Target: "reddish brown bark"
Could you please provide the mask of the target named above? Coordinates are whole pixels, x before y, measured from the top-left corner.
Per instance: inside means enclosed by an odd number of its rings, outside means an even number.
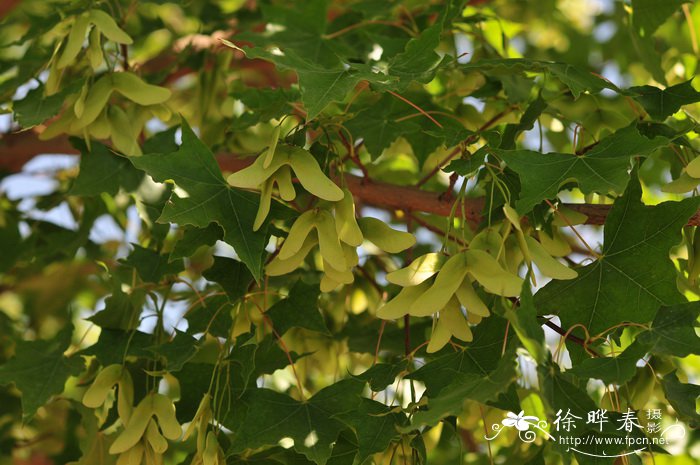
[[[437,193],[425,191],[415,187],[397,185],[375,181],[369,181],[353,175],[345,175],[346,184],[357,199],[363,203],[385,209],[427,213],[442,216],[449,216],[454,202]],[[76,154],[77,152],[69,143],[67,137],[60,137],[47,141],[40,141],[32,130],[18,133],[2,135],[0,139],[0,172],[11,173],[19,172],[24,164],[38,154]],[[588,217],[586,224],[600,225],[604,223],[611,206],[594,204],[565,204],[567,208],[583,213]],[[249,158],[241,158],[235,154],[223,153],[216,156],[222,171],[234,172],[243,169],[253,161]],[[481,219],[484,198],[467,198],[465,202],[465,211],[467,219],[471,224],[477,224]],[[700,213],[696,213],[689,221],[688,225],[700,225]]]

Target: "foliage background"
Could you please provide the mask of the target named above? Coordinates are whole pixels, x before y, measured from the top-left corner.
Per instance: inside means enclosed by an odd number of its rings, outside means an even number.
[[[615,459],[595,459],[540,440],[528,445],[509,432],[490,444],[483,433],[512,410],[551,419],[558,410],[662,408],[667,421],[682,420],[689,434],[672,448],[621,459],[616,463],[696,463],[699,457],[697,408],[700,341],[697,337],[699,248],[693,217],[700,175],[696,137],[699,6],[676,0],[581,0],[437,2],[401,1],[56,1],[6,1],[0,8],[0,100],[7,115],[0,145],[0,239],[0,460],[4,463],[116,463],[106,448],[122,430],[114,408],[87,409],[80,400],[102,366],[124,363],[134,380],[136,402],[155,389],[174,399],[179,423],[191,422],[205,392],[213,394],[216,441],[230,463],[615,463]],[[321,258],[316,251],[292,274],[267,278],[262,271],[297,216],[318,201],[299,187],[295,202],[276,203],[262,230],[252,231],[260,195],[228,186],[221,172],[238,171],[270,145],[276,125],[282,128],[282,143],[307,147],[328,175],[353,189],[358,216],[373,216],[417,236],[417,245],[400,253],[386,253],[364,242],[352,283],[330,292],[319,292]],[[527,273],[516,232],[502,212],[509,202],[524,219],[525,234],[539,240],[556,229],[569,248],[562,262],[579,272],[575,281],[550,280],[537,270],[517,300],[477,289],[492,315],[473,327],[473,342],[454,340],[436,354],[424,350],[433,330],[432,317],[377,318],[378,309],[402,290],[385,277],[428,251],[456,254],[488,227],[498,228],[522,278]],[[101,79],[130,71],[151,85],[134,94],[118,89],[106,98],[85,99]],[[169,441],[164,463],[188,463],[201,455],[195,438]],[[110,18],[81,34],[80,22],[97,9]],[[588,217],[572,231],[579,209],[553,213],[567,203],[586,204]],[[96,124],[76,124],[86,112],[94,112]],[[391,184],[379,197],[371,195],[378,182]],[[420,199],[426,211],[411,210]]]

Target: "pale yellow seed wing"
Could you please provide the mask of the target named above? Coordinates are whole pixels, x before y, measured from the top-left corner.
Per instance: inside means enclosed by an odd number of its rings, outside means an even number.
[[[161,454],[165,452],[168,447],[168,443],[166,439],[159,433],[158,427],[152,418],[149,422],[145,435],[146,439],[155,453]]]
[[[352,246],[356,247],[361,245],[363,241],[363,235],[355,215],[355,206],[352,194],[347,189],[343,189],[344,198],[334,204],[335,212],[335,221],[337,233],[341,241]]]
[[[686,173],[690,176],[694,178],[700,178],[700,157],[695,157],[686,167]]]
[[[140,105],[153,105],[163,103],[169,99],[172,94],[170,90],[166,88],[146,83],[139,77],[133,73],[129,72],[112,73],[112,80],[114,89],[125,97]]]
[[[273,176],[277,185],[281,198],[286,201],[293,201],[296,197],[296,192],[292,180],[290,167],[287,165],[282,165]]]
[[[480,250],[468,250],[466,253],[469,272],[488,292],[507,297],[515,297],[519,295],[522,287],[523,281],[520,277],[506,271],[501,266],[491,255],[484,251]]]
[[[414,235],[407,232],[395,230],[382,221],[372,217],[363,217],[358,220],[362,233],[366,239],[373,243],[382,250],[388,253],[397,253],[412,247],[416,242]]]
[[[143,445],[139,443],[133,447],[126,451],[120,454],[117,460],[116,465],[141,465],[143,459],[144,453],[144,449]]]
[[[315,225],[318,233],[320,253],[327,262],[337,270],[343,270],[347,268],[345,257],[340,241],[336,232],[334,217],[328,211],[320,210],[316,216],[315,221]]]
[[[351,268],[355,266],[359,263],[359,256],[357,252],[357,248],[344,243],[341,243],[347,267]]]
[[[573,226],[585,223],[588,217],[584,214],[574,210],[564,207],[558,209],[558,213],[554,213],[552,224],[554,226],[560,227],[572,225]]]
[[[495,257],[498,255],[503,243],[503,237],[493,228],[486,228],[478,233],[472,240],[469,245],[470,249],[478,249],[486,251]]]
[[[700,183],[700,178],[692,177],[686,172],[682,172],[678,178],[663,186],[662,185],[661,191],[668,193],[673,193],[680,194],[684,193],[689,192],[697,188]],[[697,161],[700,158],[695,158],[693,162]]]
[[[464,280],[468,271],[465,257],[463,253],[458,253],[448,259],[439,272],[432,286],[424,293],[414,301],[409,310],[409,313],[414,316],[427,316],[439,311],[446,306],[449,301]]]
[[[271,138],[270,145],[263,156],[263,168],[267,169],[271,165],[276,149],[278,143],[281,130],[281,125],[277,125],[274,129]]]
[[[215,436],[212,431],[207,434],[205,448],[202,454],[203,465],[218,465],[218,443]]]
[[[273,185],[274,180],[271,177],[262,184],[260,199],[256,216],[253,226],[253,231],[258,231],[263,224],[269,213],[271,205]]]
[[[72,26],[65,46],[57,63],[57,68],[62,69],[69,65],[74,63],[77,56],[82,48],[83,43],[90,23],[88,15],[84,14],[80,14],[75,20]]]
[[[251,165],[228,176],[227,181],[229,184],[235,187],[250,189],[258,189],[262,183],[273,175],[279,168],[285,164],[286,160],[285,155],[277,156],[281,149],[278,149],[271,165],[267,168],[263,168],[264,158],[259,156]]]
[[[441,349],[450,341],[452,334],[445,319],[439,317],[435,325],[430,337],[430,341],[426,350],[429,353],[433,353],[438,351]]]
[[[386,279],[391,283],[405,287],[417,285],[430,278],[438,272],[447,259],[445,255],[438,253],[429,253],[419,257],[414,260],[406,267],[387,274]]]
[[[134,410],[129,421],[110,447],[109,454],[120,454],[132,448],[140,441],[144,434],[150,420],[153,414],[153,407],[150,394],[142,400]]]
[[[113,105],[108,108],[108,117],[110,122],[112,143],[116,149],[125,154],[131,156],[140,156],[142,152],[137,138],[132,135],[134,131],[132,124],[133,120],[129,118],[125,112],[120,107]]]
[[[106,106],[113,91],[113,89],[110,75],[106,75],[102,77],[91,87],[85,100],[83,112],[81,117],[76,119],[71,126],[72,130],[76,131],[92,123],[96,119]]]
[[[332,280],[341,284],[349,284],[354,281],[354,277],[350,269],[341,270],[337,270],[332,267],[326,260],[323,260],[323,270],[326,275]]]
[[[43,131],[39,135],[39,140],[48,140],[66,132],[69,132],[71,128],[75,123],[76,120],[72,112],[66,111],[55,120]]]
[[[510,205],[506,204],[502,207],[506,218],[517,230],[522,231],[520,222],[520,218],[517,212]]]
[[[314,234],[309,234],[306,238],[300,250],[289,258],[285,260],[280,259],[278,254],[265,268],[266,274],[270,276],[280,276],[291,272],[299,268],[308,254],[318,243],[317,236]]]
[[[288,260],[299,252],[306,241],[307,237],[315,226],[316,211],[310,210],[299,216],[292,225],[288,234],[288,235],[283,244],[278,255],[280,260]]]
[[[89,11],[89,17],[91,22],[99,29],[101,33],[111,41],[123,44],[132,44],[133,40],[125,31],[121,29],[110,15],[101,10],[94,9]]]
[[[405,287],[392,299],[378,309],[377,316],[382,319],[391,320],[397,319],[408,313],[408,310],[411,304],[421,295],[430,288],[431,284],[428,280],[415,286]]]
[[[465,317],[462,313],[459,303],[456,298],[453,297],[445,308],[440,313],[440,319],[444,319],[444,321],[454,337],[466,342],[469,342],[473,340],[473,335]]]
[[[82,116],[85,106],[85,102],[89,89],[89,87],[86,82],[82,87],[79,95],[73,106],[73,111],[77,118],[79,118]]]
[[[103,405],[112,388],[118,382],[121,377],[123,368],[121,364],[113,364],[102,369],[97,375],[94,381],[85,393],[82,401],[85,406],[89,408],[97,408]]]
[[[103,64],[104,58],[101,43],[101,38],[99,30],[97,28],[93,28],[89,35],[89,44],[86,53],[92,69],[96,70]]]
[[[469,279],[465,279],[457,290],[456,295],[461,305],[465,307],[468,314],[472,314],[481,317],[486,317],[490,315],[489,309],[479,297]]]
[[[534,263],[535,263],[542,274],[551,278],[563,280],[573,279],[577,277],[578,273],[574,270],[566,266],[551,256],[538,241],[528,235],[525,239],[530,249]]]
[[[293,170],[302,186],[309,192],[314,195],[325,200],[337,202],[343,198],[343,193],[341,189],[322,172],[318,164],[311,153],[299,147],[290,147],[289,161]]]
[[[182,440],[186,441],[200,424],[201,423],[208,424],[211,417],[211,395],[207,392],[202,398],[199,405],[194,417],[188,426],[183,435]]]
[[[553,228],[551,237],[547,232],[542,230],[538,231],[538,239],[541,244],[550,255],[557,257],[561,257],[569,255],[572,250],[569,243],[558,228]]]
[[[87,126],[88,131],[90,135],[96,139],[108,139],[111,134],[111,124],[105,108],[99,115],[94,122]]]
[[[128,369],[124,368],[122,371],[122,375],[118,383],[118,389],[117,404],[118,414],[123,424],[127,424],[133,412],[134,396],[134,390],[133,381]]]
[[[321,292],[330,292],[334,290],[342,284],[336,281],[335,281],[326,274],[324,274],[321,279],[320,284],[320,288]]]
[[[182,429],[176,418],[175,407],[171,399],[161,394],[153,394],[153,411],[158,419],[158,423],[164,435],[167,439],[176,440],[182,435]]]

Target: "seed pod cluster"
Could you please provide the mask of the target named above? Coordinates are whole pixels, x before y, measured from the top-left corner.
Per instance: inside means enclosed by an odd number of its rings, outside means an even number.
[[[164,104],[171,96],[170,90],[147,83],[134,73],[128,72],[114,72],[103,75],[91,85],[85,84],[80,92],[69,97],[67,110],[38,136],[44,141],[65,133],[83,136],[89,144],[90,137],[97,139],[106,139],[110,138],[115,148],[127,155],[141,155],[141,150],[137,142],[145,123],[154,116],[166,121],[172,114]],[[115,92],[134,104],[124,108],[115,104],[110,106],[110,100]]]
[[[327,208],[316,208],[303,213],[293,224],[285,241],[280,249],[279,254],[267,265],[266,272],[269,276],[280,276],[299,268],[311,250],[318,244],[322,258],[324,276],[321,281],[321,291],[327,292],[354,281],[352,270],[359,262],[357,248],[367,238],[382,250],[392,253],[400,251],[412,246],[415,242],[415,238],[412,234],[392,229],[380,220],[368,217],[357,219],[355,215],[355,208],[350,190],[342,189],[342,199],[333,203]]]
[[[430,253],[417,258],[406,267],[388,274],[386,280],[403,287],[402,291],[378,310],[378,316],[384,319],[396,319],[406,314],[422,317],[437,314],[437,319],[427,351],[434,352],[442,348],[454,336],[464,341],[472,341],[472,334],[467,322],[476,323],[491,313],[473,288],[473,281],[479,282],[489,293],[510,297],[519,295],[522,284],[522,279],[506,270],[488,252],[478,249],[470,249],[453,255],[449,258],[442,254]],[[466,317],[462,310],[463,306],[466,310]]]
[[[207,393],[201,400],[195,416],[183,436],[183,440],[188,439],[196,430],[197,434],[196,452],[190,465],[225,465],[226,462],[224,454],[213,431],[208,431],[208,427],[213,417],[211,406],[211,396]]]
[[[343,191],[324,174],[311,153],[299,147],[283,144],[278,144],[279,130],[276,129],[271,143],[267,151],[256,159],[252,165],[229,176],[228,183],[237,188],[261,189],[261,199],[257,215],[254,224],[254,230],[258,230],[262,225],[269,212],[274,185],[276,185],[282,199],[286,201],[293,201],[296,197],[296,192],[292,182],[292,171],[303,187],[309,192],[319,198],[329,201],[340,201],[343,197]]]
[[[87,407],[95,409],[100,407],[104,404],[113,388],[117,385],[117,407],[119,416],[123,423],[128,422],[131,415],[134,401],[134,388],[131,376],[127,368],[119,364],[114,364],[103,368],[98,374],[90,387],[84,394],[82,402]]]
[[[130,44],[134,41],[125,31],[120,28],[111,16],[102,10],[91,9],[71,19],[70,31],[56,64],[58,70],[62,69],[73,63],[81,50],[88,30],[92,27],[89,38],[88,57],[93,68],[97,68],[102,62],[102,54],[100,42],[102,36],[114,42],[122,44]],[[97,58],[99,49],[99,59]]]
[[[428,253],[417,258],[406,267],[388,274],[386,280],[403,287],[397,296],[378,309],[378,316],[384,319],[396,319],[406,314],[421,317],[434,315],[436,319],[427,351],[436,352],[449,342],[452,336],[464,341],[472,341],[472,334],[468,323],[475,324],[491,313],[473,286],[477,284],[489,293],[505,297],[517,297],[521,292],[523,281],[517,274],[523,262],[529,269],[534,263],[542,274],[557,279],[574,279],[578,273],[559,262],[553,257],[567,255],[571,250],[568,243],[554,227],[551,235],[539,230],[540,241],[525,234],[516,211],[507,205],[504,208],[505,221],[500,228],[503,234],[495,227],[487,227],[473,237],[468,248],[449,256],[439,253]]]
[[[119,454],[124,463],[138,463],[125,460],[133,460],[134,456],[153,457],[155,461],[168,449],[167,439],[172,440],[179,439],[182,433],[182,429],[175,416],[175,407],[172,401],[164,395],[156,393],[152,393],[145,396],[134,409],[132,414],[124,424],[124,428],[116,437],[109,450],[110,454]]]
[[[508,222],[514,227],[519,246],[524,258],[525,263],[530,270],[533,262],[542,274],[553,279],[566,280],[577,278],[578,273],[560,262],[553,257],[542,244],[532,237],[524,234],[523,228],[520,223],[520,218],[512,207],[505,205],[503,209]]]

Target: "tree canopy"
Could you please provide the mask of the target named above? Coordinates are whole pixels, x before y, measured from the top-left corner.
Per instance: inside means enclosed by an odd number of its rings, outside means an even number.
[[[700,460],[700,228],[699,83],[694,80],[699,60],[700,5],[685,0],[406,0],[384,1],[342,0],[5,0],[0,11],[0,464],[388,465],[397,464],[692,464]]]

